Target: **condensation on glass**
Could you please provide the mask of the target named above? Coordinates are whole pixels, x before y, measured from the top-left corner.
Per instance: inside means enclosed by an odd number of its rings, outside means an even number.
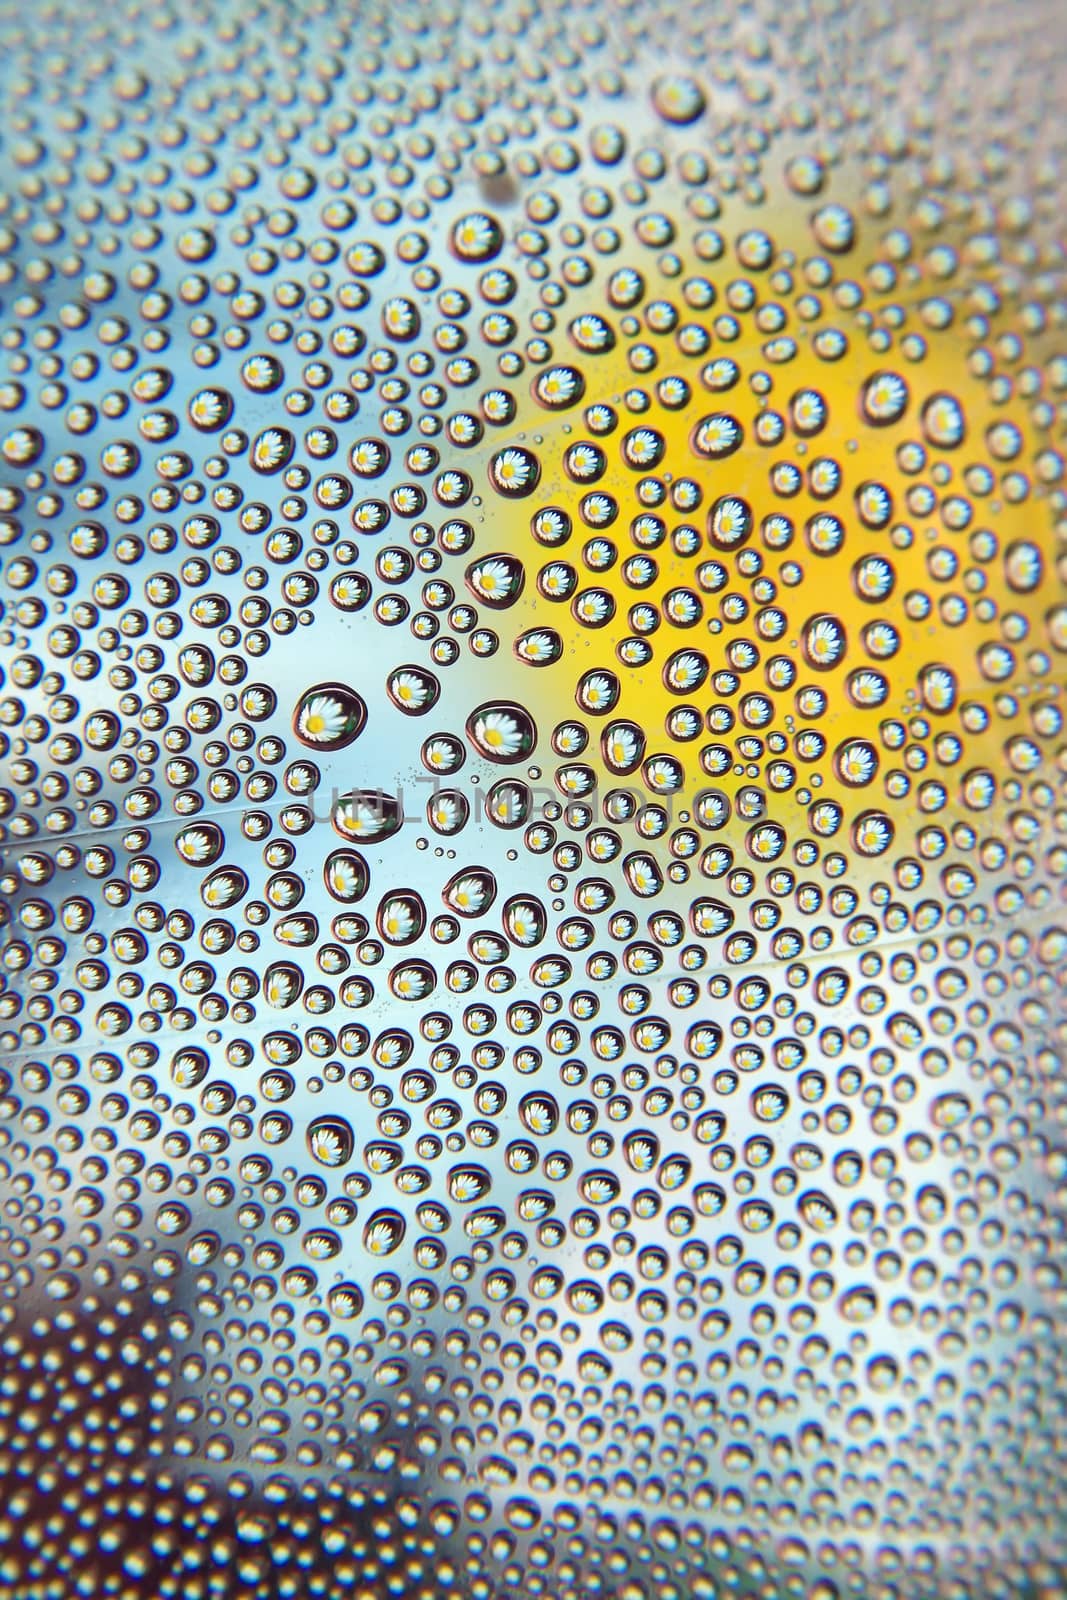
[[[4,7],[0,219],[0,814],[0,1593],[11,1600],[542,1596],[549,1600],[1004,1600],[1066,1591],[1064,797],[1065,21],[1055,5],[755,4],[94,4]]]

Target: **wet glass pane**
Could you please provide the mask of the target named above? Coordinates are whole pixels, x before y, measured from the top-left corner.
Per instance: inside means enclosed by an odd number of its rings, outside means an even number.
[[[0,166],[0,1590],[3,1600],[788,1600],[1006,1600],[1067,1594],[1064,990],[1067,304],[1063,240],[1067,25],[1058,5],[846,0],[347,5],[63,0],[2,9]]]

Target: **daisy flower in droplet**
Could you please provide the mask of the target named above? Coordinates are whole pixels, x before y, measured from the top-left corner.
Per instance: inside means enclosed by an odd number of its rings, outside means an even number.
[[[895,373],[883,372],[876,375],[867,386],[864,398],[864,408],[873,419],[879,421],[895,420],[902,412],[907,401],[907,389],[903,380]]]
[[[891,513],[891,501],[887,490],[881,484],[871,483],[862,487],[857,498],[859,512],[862,520],[873,526],[882,526],[888,520]]]
[[[454,471],[445,471],[437,478],[435,486],[436,492],[443,504],[451,504],[459,502],[465,494],[467,487],[467,481],[463,475]]]
[[[255,719],[264,716],[269,709],[270,703],[269,699],[260,689],[250,688],[242,695],[242,708],[247,716]]]
[[[480,1196],[482,1189],[482,1184],[476,1173],[462,1170],[453,1175],[450,1184],[450,1193],[452,1198],[459,1203],[476,1199]]]
[[[808,527],[808,537],[812,550],[817,554],[830,554],[836,551],[843,542],[844,530],[838,519],[830,514],[824,514],[814,517]]]
[[[364,581],[353,574],[345,574],[338,577],[333,586],[332,592],[339,605],[343,607],[356,604],[364,597],[365,591]]]
[[[821,427],[826,417],[826,406],[822,396],[812,389],[806,389],[799,392],[793,399],[792,410],[795,425],[800,432],[805,433],[814,431]]]
[[[890,831],[885,819],[877,816],[869,816],[861,819],[855,830],[855,847],[864,855],[880,854],[888,847],[891,837]]]
[[[701,725],[700,719],[697,714],[686,707],[677,711],[672,717],[671,730],[674,736],[679,739],[688,739],[695,736]]]
[[[277,464],[283,459],[286,449],[286,444],[280,432],[275,429],[267,429],[256,442],[254,449],[254,464],[260,468],[268,468]]]
[[[724,908],[712,902],[702,902],[695,907],[692,914],[692,921],[695,933],[703,937],[711,937],[726,931],[731,925],[733,920],[732,915]]]
[[[630,436],[627,447],[627,452],[630,460],[634,465],[643,466],[655,461],[660,448],[660,440],[655,432],[650,429],[638,429]]]
[[[401,999],[414,1000],[421,998],[427,991],[428,985],[424,972],[416,967],[404,967],[397,972],[392,981],[393,992]]]
[[[923,698],[931,710],[942,711],[950,709],[955,699],[956,685],[954,677],[946,668],[932,668],[923,675],[921,685]]]
[[[658,884],[658,874],[653,863],[647,857],[640,857],[631,863],[629,877],[635,893],[646,895],[654,891]]]
[[[556,1125],[556,1118],[553,1107],[544,1101],[536,1100],[527,1105],[525,1112],[525,1121],[529,1131],[536,1135],[546,1135],[552,1132]]]
[[[455,751],[450,741],[442,739],[432,739],[426,746],[423,752],[424,763],[433,770],[445,772],[453,770],[455,764]]]
[[[843,647],[841,631],[835,623],[828,619],[820,619],[810,629],[807,636],[807,648],[812,660],[819,665],[831,665],[839,659]]]
[[[637,741],[633,732],[627,728],[618,728],[613,730],[606,744],[606,756],[610,764],[622,768],[634,763],[637,752]]]
[[[587,594],[579,595],[579,599],[574,607],[579,622],[603,622],[608,612],[608,600],[595,589],[590,589]]]
[[[286,785],[293,794],[304,794],[310,792],[317,784],[319,780],[318,770],[314,767],[298,760],[289,769],[286,776]]]
[[[575,375],[570,369],[558,367],[546,371],[538,381],[537,388],[539,396],[549,404],[565,404],[574,394],[576,387]]]
[[[496,754],[507,756],[515,755],[521,748],[523,742],[521,729],[517,721],[506,712],[490,712],[476,721],[474,729],[475,737],[481,745]]]
[[[403,552],[397,549],[390,549],[382,552],[377,563],[380,574],[386,581],[394,581],[405,577],[407,567]]]
[[[392,942],[401,942],[410,937],[414,930],[415,922],[410,905],[404,900],[397,897],[386,902],[380,917],[380,926],[383,937]]]
[[[554,736],[554,743],[558,752],[563,755],[573,754],[583,749],[586,741],[585,731],[579,724],[565,724],[558,728]]]
[[[890,624],[883,621],[876,621],[865,630],[864,640],[868,653],[878,659],[888,658],[895,653],[899,645],[899,638],[895,628]]]
[[[452,418],[449,427],[450,436],[455,444],[462,447],[473,443],[478,437],[478,425],[475,419],[468,415],[462,414]]]
[[[482,326],[482,336],[488,343],[496,345],[508,343],[513,333],[513,325],[510,319],[505,314],[497,312],[490,314],[483,319]]]
[[[487,419],[491,424],[506,421],[512,413],[512,402],[510,396],[500,390],[494,390],[489,392],[482,398],[482,408]]]
[[[719,455],[734,448],[739,438],[739,427],[735,420],[727,415],[720,414],[708,418],[699,427],[696,438],[697,449],[709,455]]]
[[[549,599],[565,596],[569,590],[571,582],[571,576],[567,568],[561,564],[553,564],[542,571],[540,581],[541,588]]]
[[[875,706],[882,703],[886,696],[885,682],[879,674],[864,671],[854,675],[849,684],[849,693],[856,703],[863,706]]]
[[[576,318],[572,326],[573,335],[580,348],[589,351],[600,350],[608,344],[610,336],[606,326],[596,314],[587,313]]]
[[[178,840],[178,849],[183,859],[192,864],[206,859],[211,855],[213,847],[212,837],[205,831],[197,829],[191,829],[184,832]]]
[[[394,675],[390,681],[390,693],[405,709],[417,709],[425,704],[429,696],[429,688],[425,681],[414,673],[402,672]]]
[[[684,689],[688,688],[699,682],[703,673],[703,663],[700,657],[693,653],[687,653],[675,659],[671,669],[671,678],[674,685],[679,688]]]
[[[847,782],[858,785],[870,782],[875,770],[873,754],[867,746],[855,743],[846,747],[841,756],[839,764],[842,778]]]
[[[459,813],[459,808],[455,799],[448,796],[440,796],[431,803],[430,820],[435,828],[442,832],[451,832],[455,829]]]
[[[604,526],[612,519],[615,509],[614,503],[606,494],[595,492],[586,496],[582,503],[583,516],[591,526]]]
[[[602,674],[596,674],[586,682],[583,692],[583,698],[586,704],[594,711],[608,707],[611,703],[613,696],[613,687],[610,680]]]
[[[644,946],[632,952],[629,963],[630,969],[635,975],[646,975],[657,970],[657,958],[655,952]]]
[[[809,476],[811,492],[818,497],[827,496],[833,493],[840,483],[840,469],[837,463],[827,459],[821,459],[812,464]]]
[[[415,309],[410,302],[402,297],[392,297],[386,304],[382,312],[383,321],[388,332],[397,338],[404,338],[411,333],[415,325]]]
[[[363,1241],[366,1249],[372,1256],[383,1256],[389,1254],[396,1246],[396,1231],[391,1225],[385,1222],[378,1222],[367,1228]]]
[[[269,1005],[280,1008],[290,1003],[294,995],[295,985],[291,976],[284,972],[274,971],[270,976],[264,987],[264,995]]]
[[[528,660],[534,662],[540,662],[550,660],[555,652],[555,645],[551,636],[543,631],[527,635],[522,642],[520,649],[523,656]]]
[[[252,356],[245,364],[243,370],[244,377],[252,388],[260,388],[273,380],[274,374],[273,364],[266,356]]]
[[[228,903],[237,885],[235,879],[229,873],[221,873],[210,879],[203,887],[202,894],[205,904],[210,908],[217,908]]]
[[[349,459],[354,471],[361,475],[372,475],[379,471],[384,461],[384,449],[377,441],[368,439],[359,442],[351,451]]]
[[[486,811],[490,819],[504,826],[508,826],[520,819],[523,813],[523,801],[520,792],[511,785],[500,788],[486,800]]]
[[[535,941],[541,931],[541,920],[534,906],[528,903],[521,903],[511,908],[508,920],[508,931],[512,940],[521,945],[527,945]]]
[[[750,837],[748,847],[752,855],[759,860],[772,860],[780,853],[782,841],[777,829],[763,827],[756,830]]]
[[[489,600],[499,600],[507,596],[514,586],[514,578],[507,564],[501,560],[487,560],[473,570],[472,578],[475,588]]]
[[[418,511],[422,502],[420,491],[411,485],[400,485],[393,492],[392,497],[394,508],[399,515],[406,516],[413,514]]]
[[[97,540],[97,535],[94,528],[87,524],[79,524],[71,532],[69,542],[73,553],[79,556],[90,556],[96,552]]]
[[[189,611],[194,620],[205,626],[213,626],[220,618],[222,614],[222,602],[211,596],[206,596],[194,601]]]
[[[456,225],[453,237],[457,251],[463,256],[476,259],[492,249],[497,237],[496,229],[492,220],[483,213],[470,213]]]
[[[300,737],[316,743],[326,742],[339,736],[344,732],[348,719],[345,707],[337,697],[328,695],[315,695],[302,706],[297,719],[297,730]]]
[[[486,895],[484,887],[480,879],[474,876],[468,876],[461,879],[453,889],[449,898],[454,908],[467,914],[478,912],[485,903]]]
[[[557,773],[557,783],[562,793],[571,797],[585,795],[592,785],[589,772],[579,767],[564,767]]]
[[[665,758],[656,758],[649,762],[643,771],[648,787],[657,793],[668,793],[677,788],[680,780],[678,771],[673,762]]]
[[[687,592],[672,596],[669,609],[673,621],[682,626],[689,624],[698,616],[699,606],[695,597]]]
[[[534,533],[548,543],[560,542],[565,536],[567,531],[567,525],[561,513],[556,508],[547,508],[538,513],[534,521]]]
[[[379,1041],[375,1049],[374,1054],[376,1060],[382,1067],[390,1067],[399,1063],[403,1056],[404,1050],[400,1040],[394,1037],[387,1037]]]
[[[718,537],[727,542],[732,542],[744,536],[750,524],[750,517],[744,505],[737,499],[727,499],[720,504],[716,511],[714,521],[715,532]]]
[[[100,715],[89,716],[85,725],[85,733],[86,741],[95,748],[109,741],[112,736],[112,730],[108,719]]]
[[[576,444],[567,454],[567,464],[569,472],[573,477],[583,481],[595,476],[601,468],[602,454],[590,444]]]
[[[547,960],[537,965],[535,980],[540,986],[550,988],[557,986],[564,981],[567,975],[567,970],[562,963],[552,960]]]
[[[127,470],[131,459],[129,449],[123,442],[116,442],[105,447],[100,456],[101,467],[107,474],[123,475]]]
[[[502,452],[496,459],[493,465],[493,476],[503,490],[519,490],[525,487],[532,475],[532,462],[525,453],[514,449],[509,449]]]
[[[381,831],[382,815],[380,809],[365,802],[349,800],[340,803],[335,812],[335,821],[342,831],[354,837],[373,838]]]
[[[638,1050],[647,1051],[660,1048],[663,1042],[663,1028],[654,1023],[646,1022],[637,1025],[634,1030],[634,1042]]]

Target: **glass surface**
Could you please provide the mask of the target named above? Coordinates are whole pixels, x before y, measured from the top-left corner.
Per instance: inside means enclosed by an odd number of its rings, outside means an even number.
[[[0,215],[0,906],[0,1595],[7,1600],[468,1600],[990,1600],[1067,1594],[1065,1299],[1065,557],[1064,12],[1053,4],[454,4],[60,4],[3,7]]]

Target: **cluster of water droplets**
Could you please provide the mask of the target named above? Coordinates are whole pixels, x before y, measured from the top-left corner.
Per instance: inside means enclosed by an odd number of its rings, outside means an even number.
[[[10,103],[0,215],[3,943],[0,997],[0,1587],[13,1597],[307,1595],[968,1597],[1055,1593],[1064,1569],[1064,914],[1064,266],[1055,233],[1064,188],[1039,113],[1053,91],[1021,34],[1014,92],[993,92],[978,143],[970,79],[914,18],[843,10],[832,41],[780,9],[404,8],[349,19],[325,3],[284,20],[258,5],[89,11],[59,5],[5,22]],[[972,24],[971,71],[983,82],[1007,43]]]

